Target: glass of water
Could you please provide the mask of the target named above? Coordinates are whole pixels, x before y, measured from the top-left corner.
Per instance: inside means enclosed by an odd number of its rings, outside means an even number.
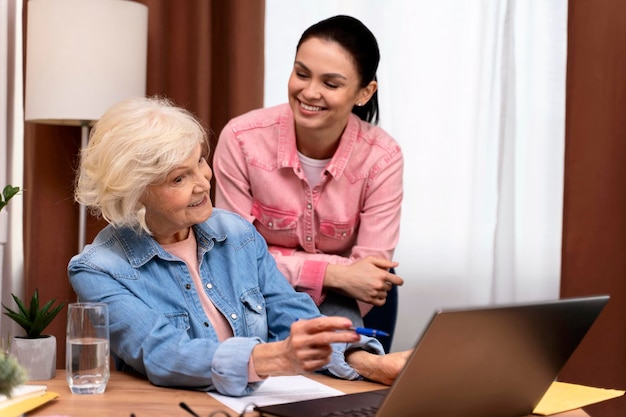
[[[109,325],[108,308],[105,303],[98,303],[85,302],[81,303],[69,303],[68,308],[68,314],[66,340],[66,374],[69,387],[73,394],[100,394],[104,393],[110,375],[109,360]]]

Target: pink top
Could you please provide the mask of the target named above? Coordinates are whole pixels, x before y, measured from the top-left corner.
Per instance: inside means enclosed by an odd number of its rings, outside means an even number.
[[[197,245],[194,232],[191,227],[189,234],[185,240],[170,244],[162,245],[163,249],[184,261],[189,271],[193,281],[202,306],[210,322],[213,326],[218,338],[220,342],[228,338],[233,337],[233,332],[228,322],[221,312],[220,313],[205,292],[199,273],[199,265],[197,255]],[[248,377],[250,382],[254,382],[262,380],[255,370],[253,361],[251,356],[248,368]]]
[[[297,154],[293,113],[288,104],[255,110],[231,120],[221,132],[214,156],[213,165],[216,182],[216,206],[238,213],[253,223],[266,240],[280,270],[297,290],[309,293],[318,306],[324,299],[323,283],[326,267],[329,263],[346,265],[369,255],[391,259],[398,241],[403,187],[402,183],[403,159],[400,147],[383,129],[361,120],[352,114],[341,138],[339,146],[333,157],[322,172],[319,183],[313,187],[309,185]],[[363,315],[372,306],[361,308]]]

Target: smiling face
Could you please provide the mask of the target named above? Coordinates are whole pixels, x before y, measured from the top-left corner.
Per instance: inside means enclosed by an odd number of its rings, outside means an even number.
[[[313,37],[303,42],[298,49],[288,85],[289,102],[295,117],[296,131],[299,141],[317,133],[319,138],[321,134],[333,141],[338,140],[347,123],[349,115],[356,104],[367,102],[376,89],[376,82],[372,81],[364,88],[360,87],[361,80],[349,53],[336,42]]]
[[[168,173],[163,182],[149,186],[141,201],[146,206],[146,221],[156,241],[162,244],[172,243],[187,238],[190,226],[203,222],[209,218],[212,212],[212,204],[210,198],[210,183],[212,172],[202,151],[202,147],[199,143],[197,147],[184,162]]]

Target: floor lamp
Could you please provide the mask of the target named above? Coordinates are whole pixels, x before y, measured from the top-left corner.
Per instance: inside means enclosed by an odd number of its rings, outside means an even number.
[[[148,22],[148,7],[140,3],[123,0],[28,0],[27,20],[25,94],[25,121],[49,124],[81,126],[81,149],[87,145],[90,126],[96,122],[108,107],[128,97],[146,95],[146,83]],[[86,209],[81,203],[79,210],[78,253],[82,251],[85,244],[86,226]]]

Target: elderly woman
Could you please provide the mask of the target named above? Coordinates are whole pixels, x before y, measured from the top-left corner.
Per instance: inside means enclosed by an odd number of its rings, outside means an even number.
[[[351,322],[345,317],[322,317],[308,294],[296,292],[278,270],[264,240],[253,225],[234,213],[213,208],[210,198],[211,169],[206,161],[209,153],[206,131],[190,113],[161,98],[132,98],[112,106],[93,128],[88,146],[82,153],[75,198],[109,223],[84,250],[70,261],[68,268],[70,282],[81,300],[108,303],[110,316],[111,348],[118,369],[133,369],[145,375],[156,385],[218,391],[226,395],[238,396],[250,394],[267,376],[296,374],[309,371],[323,371],[340,378],[355,379],[362,377],[390,384],[406,362],[406,353],[383,354],[379,342],[350,331]]]

